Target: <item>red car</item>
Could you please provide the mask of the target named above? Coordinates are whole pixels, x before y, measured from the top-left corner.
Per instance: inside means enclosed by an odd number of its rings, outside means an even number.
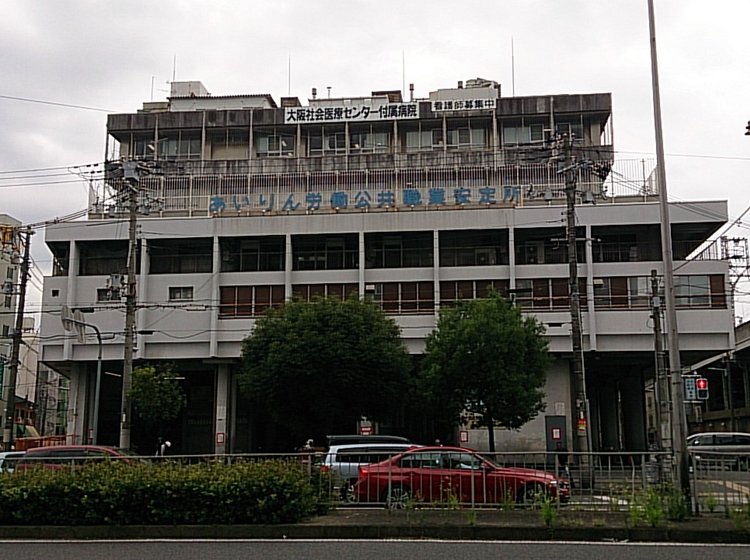
[[[391,508],[402,508],[408,501],[421,502],[459,502],[463,504],[499,504],[511,501],[522,503],[532,503],[542,497],[549,497],[566,503],[570,498],[570,487],[568,482],[546,471],[512,467],[501,467],[473,451],[464,447],[418,447],[381,462],[361,467],[359,477],[354,492],[359,502],[380,502]]]
[[[16,465],[15,472],[21,472],[38,467],[51,470],[59,470],[65,468],[70,468],[94,460],[120,460],[131,463],[137,460],[137,456],[129,452],[114,447],[94,445],[58,445],[54,446],[40,447],[29,449]]]

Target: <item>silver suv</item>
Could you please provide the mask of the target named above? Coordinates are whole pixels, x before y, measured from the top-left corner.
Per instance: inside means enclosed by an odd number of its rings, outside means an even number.
[[[331,473],[334,487],[339,489],[342,500],[349,502],[356,501],[352,489],[358,479],[360,466],[381,462],[404,451],[418,446],[405,439],[394,436],[363,436],[357,439],[353,437],[348,440],[351,442],[341,443],[333,437],[328,440],[332,442],[323,459],[322,469]],[[392,437],[393,441],[387,441]]]
[[[734,432],[708,432],[690,435],[687,439],[687,448],[696,462],[727,465],[737,469],[746,469],[750,463],[750,433]]]

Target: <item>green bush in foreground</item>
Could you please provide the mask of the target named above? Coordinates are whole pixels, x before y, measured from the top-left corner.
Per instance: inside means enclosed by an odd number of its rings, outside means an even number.
[[[318,499],[307,472],[299,463],[274,460],[255,462],[238,462],[227,466],[217,461],[186,466],[172,463],[148,464],[127,464],[115,462],[92,463],[75,469],[56,471],[37,469],[0,477],[0,499],[4,506],[0,512],[0,524],[8,525],[179,524],[259,524],[292,523],[319,511]]]

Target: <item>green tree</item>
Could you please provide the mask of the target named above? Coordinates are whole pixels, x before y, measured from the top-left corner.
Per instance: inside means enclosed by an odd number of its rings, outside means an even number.
[[[262,407],[273,420],[291,431],[290,435],[300,442],[312,436],[317,437],[343,429],[351,432],[362,415],[376,421],[387,420],[394,411],[398,410],[408,390],[409,357],[400,336],[399,327],[374,304],[354,297],[343,301],[337,298],[327,298],[312,302],[292,301],[272,310],[257,322],[254,331],[242,341],[243,371],[239,378],[240,386],[254,405]]]
[[[479,415],[478,425],[488,427],[490,452],[495,450],[494,427],[501,426],[511,429],[518,429],[544,409],[543,392],[549,360],[543,326],[532,317],[523,317],[520,311],[501,296],[493,292],[488,298],[460,302],[454,307],[441,310],[437,328],[427,338],[423,375],[424,389],[437,411],[455,424],[459,423],[467,412]]]
[[[179,383],[172,364],[158,366],[146,365],[134,368],[132,376],[132,386],[129,395],[134,412],[148,433],[161,434],[165,425],[177,417],[186,404],[186,397]]]

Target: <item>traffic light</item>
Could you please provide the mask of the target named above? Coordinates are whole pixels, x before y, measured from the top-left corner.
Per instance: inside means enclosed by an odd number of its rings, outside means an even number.
[[[708,400],[709,397],[708,382],[707,378],[703,377],[696,378],[696,388],[697,396],[698,400]]]

